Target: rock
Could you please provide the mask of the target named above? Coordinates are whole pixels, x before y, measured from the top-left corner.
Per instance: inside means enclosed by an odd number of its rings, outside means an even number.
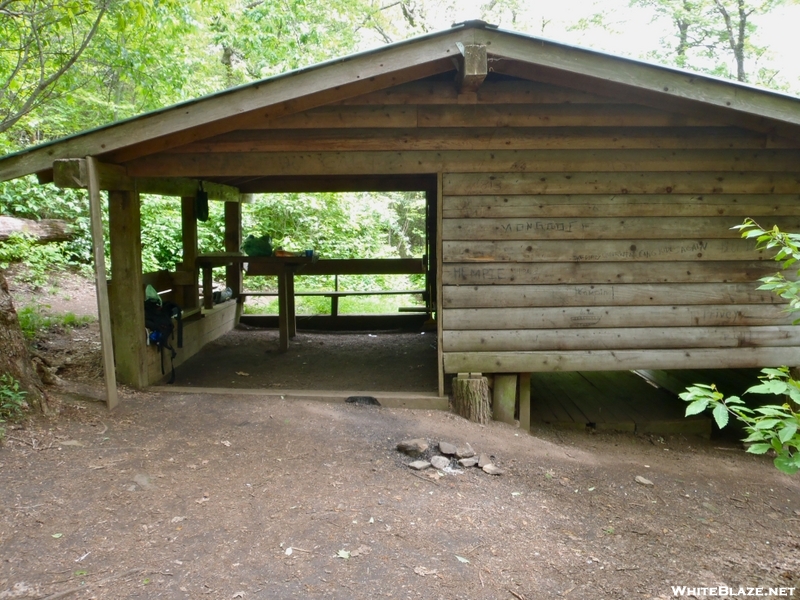
[[[418,438],[416,439],[405,440],[397,443],[397,450],[411,456],[418,456],[426,451],[429,446],[425,439]]]
[[[351,396],[346,398],[345,402],[358,405],[369,406],[382,406],[377,399],[371,396]]]
[[[430,464],[435,468],[440,470],[444,469],[450,465],[450,459],[443,456],[437,456],[433,456],[430,460]]]
[[[462,467],[467,468],[477,466],[479,458],[474,456],[473,457],[463,458],[458,461],[458,464]]]
[[[149,477],[145,474],[137,474],[133,479],[134,483],[136,483],[139,487],[143,489],[147,489],[151,487],[151,482]]]
[[[456,456],[461,459],[466,458],[474,457],[476,453],[472,448],[469,443],[468,443],[461,447],[458,447],[455,453]]]
[[[431,467],[431,463],[427,461],[419,460],[413,462],[408,465],[411,469],[418,470],[418,471],[427,469]]]
[[[640,484],[646,486],[654,486],[653,482],[641,476],[635,476],[635,481]]]
[[[486,473],[490,475],[502,475],[504,472],[504,470],[491,463],[489,463],[482,467],[482,470]]]
[[[456,446],[447,442],[439,442],[438,447],[439,445],[439,450],[441,454],[451,456],[456,454],[457,450]]]
[[[477,464],[479,468],[482,468],[492,462],[490,456],[484,453],[481,453]]]

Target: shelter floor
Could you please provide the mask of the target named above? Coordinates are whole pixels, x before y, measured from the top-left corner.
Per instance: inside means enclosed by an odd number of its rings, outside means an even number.
[[[289,350],[283,354],[278,351],[278,330],[240,326],[211,343],[177,368],[176,385],[209,388],[379,391],[408,392],[435,392],[438,388],[436,334],[386,331],[360,332],[316,332],[300,331],[289,343]]]

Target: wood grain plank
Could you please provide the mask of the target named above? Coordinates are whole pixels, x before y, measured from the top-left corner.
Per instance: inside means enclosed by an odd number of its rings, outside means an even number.
[[[579,217],[557,218],[540,217],[526,218],[487,218],[445,219],[443,223],[443,240],[610,240],[643,237],[650,239],[696,238],[701,239],[741,239],[741,232],[733,228],[742,224],[742,218],[722,216],[718,217]],[[776,225],[783,231],[800,231],[800,217],[781,217],[771,217],[770,225]]]
[[[418,125],[424,127],[469,127],[478,124],[485,127],[627,127],[635,126],[662,127],[708,126],[707,122],[695,118],[634,104],[573,105],[569,104],[535,105],[486,105],[474,104],[472,105],[419,105],[418,110]]]
[[[614,371],[661,368],[671,370],[703,367],[716,369],[729,368],[755,368],[787,363],[800,365],[800,347],[784,348],[737,348],[715,349],[646,350],[587,351],[491,353],[487,352],[444,353],[444,369],[448,373],[466,372],[503,373],[555,371]]]
[[[496,81],[486,80],[478,90],[476,102],[490,104],[557,104],[561,103],[582,104],[606,104],[620,103],[618,99],[601,96],[564,87],[523,80],[510,81]],[[451,104],[458,102],[458,93],[451,81],[417,81],[366,94],[339,102],[345,105],[384,104]]]
[[[281,129],[279,133],[270,129],[243,129],[171,149],[169,153],[313,151],[397,151],[420,150],[521,150],[650,149],[757,150],[767,148],[765,136],[732,128],[684,127],[597,128],[593,127],[574,127],[488,128],[476,123],[464,128],[436,128],[414,127],[366,128],[366,123],[358,123],[348,129]]]
[[[449,173],[444,176],[443,191],[445,195],[546,194],[716,194],[724,193],[743,194],[796,194],[800,193],[800,173],[690,172],[661,173],[657,172],[601,173],[526,173]]]
[[[770,258],[772,254],[762,250],[756,250],[750,240],[735,239],[725,240],[643,240],[632,240],[583,241],[561,240],[529,241],[447,241],[443,242],[443,259],[445,263],[462,262],[587,262],[648,261],[665,262],[695,260],[700,261],[750,261],[756,258]]]
[[[572,329],[443,331],[443,348],[445,352],[458,352],[481,351],[489,352],[512,351],[654,349],[701,348],[712,346],[718,348],[800,346],[800,328],[791,325],[781,326],[732,327],[626,327],[602,329]]]
[[[719,283],[754,282],[762,277],[776,272],[778,266],[771,261],[758,261],[660,262],[656,268],[648,262],[595,262],[589,263],[565,262],[445,263],[442,275],[444,285],[480,285],[484,286],[518,284],[563,284],[570,283],[576,285],[614,283]]]
[[[648,306],[681,304],[686,305],[743,304],[786,304],[785,300],[768,291],[757,290],[755,283],[674,283],[636,284],[551,285],[505,285],[443,286],[443,307],[448,308],[485,308],[601,306]]]
[[[529,195],[445,196],[443,203],[443,215],[444,219],[459,218],[605,217],[632,217],[661,216],[676,217],[729,216],[758,218],[763,217],[800,215],[800,195],[758,194],[719,194],[583,195]]]
[[[533,310],[529,308],[479,308],[443,309],[442,314],[443,330],[574,329],[631,327],[693,327],[756,326],[775,326],[791,324],[794,317],[780,305],[765,304],[761,305],[643,306],[616,307],[612,306],[552,308],[544,307]],[[713,346],[713,339],[708,343]]]

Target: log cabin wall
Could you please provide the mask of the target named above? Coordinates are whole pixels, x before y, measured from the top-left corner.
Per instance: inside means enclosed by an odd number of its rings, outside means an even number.
[[[445,372],[525,372],[555,370],[617,370],[637,368],[740,367],[800,363],[800,335],[776,297],[756,290],[758,278],[775,270],[777,265],[730,229],[748,216],[789,231],[800,231],[800,142],[728,125],[710,108],[706,116],[681,114],[629,102],[623,96],[601,96],[559,86],[491,74],[476,92],[458,94],[451,73],[281,117],[261,113],[237,130],[127,161],[119,154],[131,177],[220,176],[243,192],[268,191],[289,181],[309,184],[327,177],[360,178],[442,174],[440,337]]]

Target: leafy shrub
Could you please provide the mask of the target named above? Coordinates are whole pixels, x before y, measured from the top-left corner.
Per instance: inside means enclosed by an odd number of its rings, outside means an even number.
[[[85,316],[79,317],[70,312],[60,315],[50,315],[42,311],[40,307],[36,306],[24,306],[17,311],[18,319],[24,336],[29,339],[34,339],[43,332],[57,326],[69,328],[82,326],[92,321],[92,317]]]
[[[38,244],[33,236],[15,233],[10,235],[8,240],[0,244],[0,269],[6,269],[11,263],[24,263],[27,267],[21,275],[22,280],[37,286],[41,286],[47,283],[50,274],[55,270],[64,270],[69,268],[72,264],[67,257],[63,243]]]
[[[684,400],[690,402],[686,410],[686,416],[698,414],[710,407],[718,427],[723,428],[728,424],[730,415],[742,422],[748,435],[743,441],[749,444],[747,452],[755,454],[764,454],[772,449],[775,453],[774,466],[787,474],[795,474],[800,468],[800,413],[794,411],[788,402],[778,405],[767,405],[752,409],[744,405],[744,401],[737,396],[726,397],[713,385],[695,384],[679,395]],[[792,379],[787,368],[783,367],[778,369],[762,369],[761,383],[748,389],[745,393],[760,394],[769,394],[791,398],[795,403],[800,403],[800,383]]]
[[[800,470],[800,413],[795,411],[790,402],[800,407],[800,383],[792,377],[787,367],[762,369],[761,383],[748,389],[745,393],[778,395],[789,400],[779,405],[766,405],[754,409],[748,408],[738,395],[725,398],[715,385],[695,384],[679,395],[684,400],[690,402],[686,410],[686,416],[698,414],[710,407],[717,424],[721,429],[727,425],[731,415],[742,423],[748,435],[743,441],[751,444],[746,451],[755,454],[763,454],[771,450],[777,454],[774,463],[777,469],[792,475]],[[767,231],[750,218],[734,228],[740,230],[743,238],[756,240],[758,250],[778,250],[773,258],[785,269],[797,263],[800,258],[800,234],[783,233],[776,226]],[[789,280],[779,272],[761,279],[762,284],[758,289],[772,291],[789,302],[787,310],[791,312],[800,312],[800,282]],[[800,269],[794,275],[800,279]]]
[[[20,389],[19,382],[7,372],[0,377],[0,424],[9,421],[15,421],[20,419],[23,415],[28,406],[25,400],[26,392]],[[0,439],[4,438],[5,429],[0,426]]]

